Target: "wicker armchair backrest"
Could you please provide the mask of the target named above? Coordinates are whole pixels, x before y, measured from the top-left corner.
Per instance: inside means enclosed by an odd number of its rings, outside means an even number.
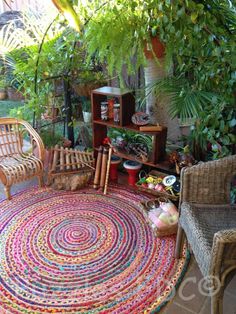
[[[230,204],[230,190],[233,177],[236,175],[236,155],[231,156],[227,157],[217,160],[203,163],[187,168],[182,169],[181,174],[181,188],[180,203],[185,202],[191,203],[206,204]]]

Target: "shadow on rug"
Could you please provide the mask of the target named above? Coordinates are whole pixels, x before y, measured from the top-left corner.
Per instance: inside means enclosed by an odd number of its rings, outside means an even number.
[[[185,250],[181,260],[174,260],[175,237],[171,236],[160,239],[156,238],[141,213],[137,203],[145,197],[120,187],[109,187],[109,194],[105,196],[90,189],[82,190],[75,192],[54,191],[49,188],[38,189],[34,188],[15,195],[11,201],[0,201],[0,313],[7,311],[11,313],[143,313],[154,313],[159,311],[179,283],[186,269],[188,261],[188,255]]]

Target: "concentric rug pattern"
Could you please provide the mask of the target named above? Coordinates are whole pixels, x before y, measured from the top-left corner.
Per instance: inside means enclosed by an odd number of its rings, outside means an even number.
[[[180,281],[187,264],[187,255],[184,251],[184,257],[177,262],[174,258],[175,237],[166,237],[162,239],[157,239],[145,221],[137,204],[144,197],[131,191],[116,187],[111,187],[107,196],[97,193],[92,188],[75,192],[64,192],[54,191],[48,188],[38,189],[34,188],[14,196],[11,202],[5,201],[0,202],[0,313],[28,313],[32,314],[43,313],[153,313],[159,310],[176,284]]]

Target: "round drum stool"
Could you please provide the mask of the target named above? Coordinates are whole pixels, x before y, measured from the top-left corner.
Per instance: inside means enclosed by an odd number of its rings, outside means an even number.
[[[117,182],[118,178],[118,173],[117,169],[119,164],[121,163],[122,159],[120,157],[113,155],[111,157],[110,171],[109,176],[111,181],[116,182]]]
[[[142,164],[136,161],[126,160],[123,164],[124,167],[128,173],[128,184],[134,186],[136,186],[135,185],[137,181],[137,175],[139,171],[142,166]]]

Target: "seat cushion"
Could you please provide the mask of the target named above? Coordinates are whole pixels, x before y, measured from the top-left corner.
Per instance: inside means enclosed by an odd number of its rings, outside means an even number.
[[[214,207],[207,205],[191,205],[187,203],[183,203],[181,207],[181,213],[180,217],[179,222],[181,226],[185,232],[194,254],[196,260],[200,268],[203,275],[206,276],[209,272],[210,265],[211,259],[211,252],[214,234],[221,230],[225,230],[229,229],[236,228],[236,209],[232,207],[228,206],[218,205],[214,205]]]

